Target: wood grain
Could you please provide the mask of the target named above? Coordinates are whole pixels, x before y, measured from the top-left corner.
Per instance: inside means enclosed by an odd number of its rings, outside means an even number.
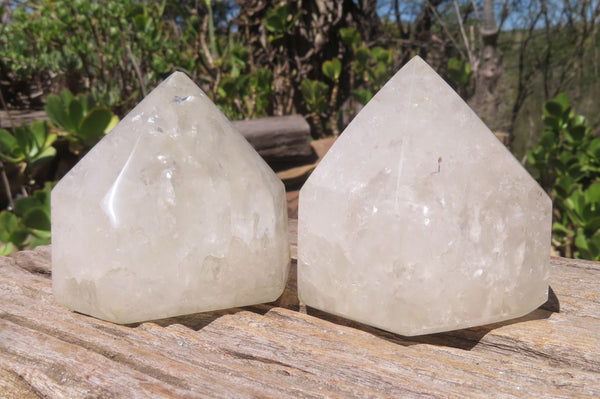
[[[554,397],[600,397],[600,264],[560,258],[551,259],[551,297],[548,303],[523,318],[502,323],[446,333],[407,338],[301,306],[297,300],[294,262],[286,291],[276,303],[184,316],[127,326],[121,326],[69,311],[54,301],[51,290],[50,247],[20,252],[9,258],[0,258],[0,398],[81,398],[168,397],[186,398],[207,397],[339,398],[356,397]],[[294,254],[296,224],[292,220],[290,237]]]

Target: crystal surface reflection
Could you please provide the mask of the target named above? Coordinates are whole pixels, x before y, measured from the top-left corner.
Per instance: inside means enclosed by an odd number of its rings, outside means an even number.
[[[289,267],[289,249],[287,231],[287,211],[283,184],[255,151],[200,89],[184,74],[176,72],[155,89],[79,162],[57,185],[52,192],[53,289],[56,299],[73,310],[118,323],[128,323],[272,301],[283,292]]]
[[[410,336],[457,329],[506,320],[527,314],[547,300],[552,201],[469,107],[422,59],[415,57],[388,82],[352,121],[301,189],[299,200],[298,245],[298,285],[300,299],[309,306],[397,333]]]

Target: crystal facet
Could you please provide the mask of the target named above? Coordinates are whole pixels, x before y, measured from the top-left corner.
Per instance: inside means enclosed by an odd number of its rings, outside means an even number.
[[[182,73],[175,73],[155,89],[79,162],[57,185],[52,192],[53,290],[57,300],[73,310],[118,323],[128,323],[271,301],[276,299],[284,289],[289,267],[286,200],[283,184],[267,165],[202,91]]]
[[[547,300],[551,223],[551,200],[469,107],[422,59],[415,57],[391,79],[351,122],[300,191],[298,233],[298,286],[300,299],[309,306],[397,333],[410,336],[458,329],[500,321],[525,315]]]

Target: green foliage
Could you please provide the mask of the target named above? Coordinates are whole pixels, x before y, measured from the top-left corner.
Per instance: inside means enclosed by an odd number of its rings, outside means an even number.
[[[334,82],[338,82],[341,72],[341,63],[339,59],[336,58],[331,60],[324,62],[322,66],[322,71],[325,76]]]
[[[59,96],[49,94],[46,105],[46,112],[53,122],[59,129],[59,134],[52,132],[46,121],[37,121],[28,126],[15,127],[14,134],[0,128],[0,159],[18,165],[20,171],[25,174],[26,184],[22,186],[20,191],[26,195],[14,202],[12,209],[0,212],[0,255],[8,255],[13,251],[28,247],[32,248],[50,243],[50,192],[54,183],[46,182],[43,189],[26,196],[37,184],[34,178],[34,171],[40,169],[58,154],[54,146],[58,139],[68,140],[79,147],[75,152],[91,146],[118,122],[118,118],[107,108],[97,107],[94,97],[90,95],[74,97],[70,91],[64,89]]]
[[[274,41],[282,38],[286,34],[290,32],[301,15],[301,12],[296,13],[295,15],[291,15],[288,6],[284,4],[268,10],[265,17],[262,22],[267,30],[273,34],[269,36],[269,41]]]
[[[238,72],[222,79],[221,83],[218,90],[219,99],[218,103],[227,115],[235,115],[238,119],[244,116],[251,117],[257,117],[266,116],[270,102],[273,76],[270,70],[260,68],[248,74],[241,74]]]
[[[354,48],[359,45],[362,39],[360,34],[353,28],[349,27],[345,28],[340,28],[340,36],[342,41],[347,47]]]
[[[14,251],[28,247],[33,248],[40,245],[46,245],[50,243],[51,234],[50,231],[50,193],[54,183],[46,183],[43,190],[38,190],[32,195],[27,197],[23,197],[16,201],[12,212],[7,210],[0,212],[0,255],[6,256]]]
[[[538,171],[540,184],[551,194],[554,202],[554,220],[553,229],[555,241],[564,255],[596,260],[600,260],[600,138],[595,136],[587,121],[583,116],[575,114],[566,95],[560,94],[545,104],[543,112],[544,128],[538,145],[527,154],[529,163]]]
[[[18,2],[11,10],[9,22],[0,33],[0,59],[6,60],[6,66],[14,75],[15,79],[23,81],[37,81],[41,78],[56,76],[59,84],[67,84],[74,90],[86,90],[85,81],[91,83],[91,91],[104,105],[129,107],[139,99],[147,83],[155,81],[173,69],[173,65],[190,66],[189,51],[183,51],[183,43],[178,42],[172,28],[164,24],[163,17],[166,1],[148,2],[131,0],[98,2],[94,0],[61,1],[45,0]],[[144,74],[144,80],[140,81],[136,73],[136,67]]]
[[[306,79],[302,81],[301,88],[302,93],[308,109],[312,112],[323,113],[326,109],[328,104],[327,100],[328,86],[324,83],[319,81]]]
[[[83,146],[90,147],[94,145],[102,136],[110,131],[119,121],[118,117],[111,112],[108,108],[101,107],[97,107],[95,98],[91,95],[81,95],[74,97],[72,93],[66,89],[62,91],[60,96],[52,94],[47,97],[45,108],[47,114],[55,125],[60,128],[63,134],[70,140],[79,142]]]
[[[51,134],[45,121],[38,121],[28,126],[25,125],[14,128],[15,134],[13,135],[6,130],[0,128],[0,159],[13,163],[24,163],[28,171],[39,167],[46,163],[54,157],[56,153],[55,149],[52,145],[56,139],[56,134]]]
[[[352,91],[353,98],[357,100],[360,104],[367,104],[372,98],[374,94],[370,89],[364,88],[360,88],[362,89],[356,89]]]
[[[468,62],[464,60],[453,57],[449,59],[447,68],[448,77],[452,83],[459,91],[463,88],[466,88],[470,83],[473,72]]]
[[[387,50],[381,47],[367,48],[364,44],[358,47],[353,43],[353,52],[354,58],[351,65],[353,76],[359,78],[351,92],[355,100],[362,104],[366,104],[387,81],[392,76],[393,55],[391,50]]]

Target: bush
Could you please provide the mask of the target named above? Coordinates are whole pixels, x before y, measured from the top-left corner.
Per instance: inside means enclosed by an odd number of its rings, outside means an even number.
[[[13,127],[12,132],[0,128],[0,159],[13,166],[20,176],[10,183],[3,167],[1,171],[4,187],[7,197],[8,208],[0,213],[0,255],[8,255],[14,251],[27,247],[32,248],[50,243],[50,193],[56,179],[61,178],[51,169],[56,169],[59,162],[67,163],[66,169],[70,169],[90,148],[116,125],[119,118],[108,109],[96,106],[96,98],[90,94],[75,96],[68,90],[63,90],[60,96],[48,95],[45,110],[52,122],[37,121],[28,126]],[[21,197],[13,201],[13,192],[17,193]],[[50,169],[43,173],[39,173],[44,169]]]
[[[528,161],[538,172],[538,181],[552,197],[554,206],[553,243],[563,256],[595,260],[600,260],[600,138],[595,136],[585,117],[576,114],[570,107],[569,100],[564,93],[545,103],[543,111],[544,128],[538,146],[527,154]]]

